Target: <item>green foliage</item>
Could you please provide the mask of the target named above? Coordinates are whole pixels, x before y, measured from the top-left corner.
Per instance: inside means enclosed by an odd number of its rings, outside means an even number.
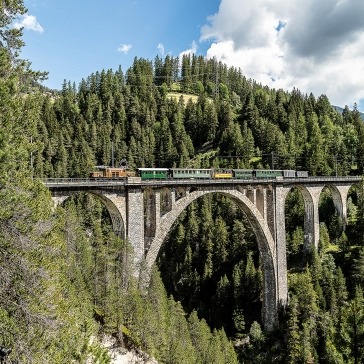
[[[223,326],[229,335],[233,334],[246,335],[245,315],[249,316],[248,323],[249,327],[252,322],[259,319],[259,312],[261,305],[261,296],[262,278],[257,255],[257,246],[251,230],[246,224],[244,215],[233,202],[222,196],[215,196],[211,195],[200,199],[199,205],[193,204],[188,207],[187,212],[176,225],[176,229],[170,236],[169,241],[165,243],[160,254],[159,265],[166,288],[182,303],[187,312],[198,310],[199,314],[212,326],[218,328]],[[187,228],[182,228],[183,223]]]
[[[326,96],[302,95],[296,88],[289,93],[282,90],[272,90],[244,77],[239,70],[200,56],[184,55],[181,60],[170,56],[152,61],[136,58],[127,72],[104,70],[90,75],[77,86],[66,80],[60,93],[42,93],[38,82],[44,75],[29,69],[29,64],[18,58],[22,45],[21,32],[10,25],[25,9],[22,0],[0,2],[0,325],[0,344],[13,349],[9,360],[25,363],[61,363],[84,362],[91,358],[100,363],[110,363],[110,357],[97,339],[99,333],[110,335],[120,344],[144,350],[161,362],[176,363],[237,363],[237,357],[227,335],[241,339],[240,355],[244,362],[337,363],[363,362],[363,261],[364,203],[362,183],[350,193],[347,231],[335,211],[330,190],[324,190],[320,204],[320,251],[302,255],[304,244],[304,202],[300,191],[296,188],[288,195],[286,206],[287,250],[289,268],[295,266],[290,277],[290,302],[277,336],[271,337],[262,331],[259,323],[262,291],[262,274],[256,241],[245,217],[234,202],[222,196],[209,196],[191,205],[181,217],[159,256],[159,265],[164,285],[158,271],[154,269],[148,292],[140,292],[122,259],[129,246],[112,232],[110,217],[100,202],[88,196],[78,196],[56,210],[52,209],[49,193],[34,177],[86,177],[95,165],[116,163],[126,157],[132,168],[143,166],[216,167],[250,168],[255,166],[309,170],[309,175],[344,175],[363,172],[364,128],[357,109],[351,111],[346,107],[342,115],[333,110]],[[194,94],[194,98],[168,96],[171,90],[181,96]]]
[[[75,359],[81,352],[89,337],[83,335],[77,327],[80,317],[83,322],[88,320],[87,307],[77,305],[78,297],[69,279],[65,267],[66,245],[59,233],[60,218],[52,215],[51,204],[49,193],[40,182],[31,180],[32,171],[29,157],[34,151],[32,140],[40,114],[40,105],[41,95],[37,92],[24,96],[23,92],[30,90],[28,82],[37,76],[27,69],[27,64],[17,59],[18,50],[22,43],[19,37],[22,32],[12,29],[8,26],[17,15],[25,12],[21,1],[1,2],[0,77],[0,151],[1,170],[0,185],[0,283],[0,306],[2,341],[0,345],[5,345],[13,350],[8,358],[13,361],[36,364],[45,362],[68,363]]]
[[[287,326],[287,362],[290,364],[294,364],[299,362],[301,357],[301,346],[299,329],[298,308],[298,300],[296,296],[293,296],[290,303],[289,310],[289,316]]]
[[[230,342],[222,330],[212,332],[204,319],[200,320],[195,311],[187,318],[180,303],[174,300],[171,296],[168,298],[158,271],[154,268],[151,282],[146,297],[137,290],[130,288],[124,297],[123,314],[127,328],[127,337],[130,342],[147,352],[161,362],[176,363],[209,363],[219,357],[224,358],[222,362],[237,363],[236,355]],[[219,336],[219,343],[216,347],[215,338]]]
[[[180,67],[178,59],[168,56],[164,60],[157,57],[153,62],[136,58],[124,75],[120,69],[115,72],[111,70],[98,72],[81,81],[79,90],[69,82],[65,82],[60,96],[44,96],[43,112],[40,116],[38,133],[33,135],[38,147],[34,152],[36,175],[50,177],[65,175],[76,177],[87,176],[95,164],[112,164],[111,147],[113,142],[115,162],[126,157],[133,168],[141,166],[187,166],[198,158],[199,150],[208,146],[218,150],[221,156],[232,158],[228,161],[224,159],[208,161],[206,167],[216,165],[239,168],[249,168],[252,158],[261,158],[263,167],[272,167],[272,161],[265,156],[275,155],[274,168],[307,169],[311,175],[349,174],[359,155],[361,129],[354,110],[344,123],[343,117],[330,108],[324,96],[319,98],[318,107],[314,97],[304,97],[297,89],[288,94],[282,91],[269,90],[242,76],[240,71],[194,55],[184,56]],[[170,97],[167,91],[173,88],[175,94],[198,94],[193,101],[189,98]]]
[[[351,270],[351,277],[354,285],[357,286],[364,287],[364,247],[358,251],[358,254],[356,258],[353,258],[353,264]]]
[[[110,364],[111,362],[110,354],[108,353],[107,349],[100,347],[102,346],[96,345],[90,345],[89,350],[89,357],[90,357],[96,362],[100,364]]]

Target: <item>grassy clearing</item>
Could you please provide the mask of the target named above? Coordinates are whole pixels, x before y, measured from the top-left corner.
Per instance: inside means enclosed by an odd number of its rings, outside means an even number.
[[[186,103],[189,99],[192,99],[192,102],[197,102],[198,98],[198,96],[196,95],[188,94],[177,92],[169,92],[167,95],[168,98],[172,98],[176,100],[177,101],[179,101],[181,95]]]

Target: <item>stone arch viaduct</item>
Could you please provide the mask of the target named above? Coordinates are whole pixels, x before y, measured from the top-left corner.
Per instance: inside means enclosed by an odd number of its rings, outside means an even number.
[[[72,194],[84,191],[97,196],[105,205],[109,212],[115,232],[130,243],[133,248],[134,268],[138,277],[148,280],[153,265],[164,241],[178,217],[187,206],[200,197],[212,193],[220,193],[233,199],[246,215],[256,235],[262,264],[263,278],[263,300],[262,319],[266,330],[272,330],[278,323],[278,312],[280,307],[287,304],[288,294],[285,228],[285,201],[290,189],[297,188],[301,191],[305,205],[304,228],[305,246],[313,245],[317,248],[319,240],[319,198],[324,187],[329,187],[337,211],[345,225],[347,218],[347,198],[350,187],[360,181],[361,177],[313,177],[307,178],[272,179],[268,180],[184,180],[142,181],[138,178],[131,178],[122,181],[114,180],[62,179],[50,179],[43,181],[50,190],[55,204],[61,203]]]

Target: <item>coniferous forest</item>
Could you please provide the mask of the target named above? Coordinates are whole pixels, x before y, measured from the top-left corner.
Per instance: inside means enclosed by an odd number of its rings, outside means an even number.
[[[14,18],[25,11],[22,0],[0,2],[0,361],[7,363],[111,363],[111,358],[100,339],[107,334],[119,347],[141,351],[162,363],[303,363],[363,363],[364,357],[364,184],[360,183],[349,191],[346,229],[335,210],[330,189],[324,188],[320,200],[320,241],[318,251],[305,249],[303,228],[304,202],[298,188],[290,191],[286,204],[287,254],[289,273],[289,305],[280,312],[279,327],[273,332],[265,332],[261,319],[262,297],[262,274],[257,241],[245,216],[232,199],[217,194],[199,199],[185,210],[164,243],[147,289],[140,290],[123,260],[130,247],[112,232],[110,216],[100,201],[88,194],[78,194],[55,209],[41,178],[87,177],[96,165],[108,165],[126,158],[130,167],[261,168],[307,170],[310,175],[339,176],[362,175],[364,167],[364,123],[356,107],[337,112],[325,95],[302,94],[297,88],[290,91],[271,89],[245,77],[242,71],[217,61],[187,54],[181,59],[169,56],[152,60],[136,58],[128,70],[98,70],[77,84],[65,79],[61,90],[51,90],[41,85],[46,73],[32,70],[29,63],[21,59],[22,32],[11,27]]]

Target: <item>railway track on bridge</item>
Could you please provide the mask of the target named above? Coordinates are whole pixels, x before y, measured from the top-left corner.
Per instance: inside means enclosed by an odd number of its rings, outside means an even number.
[[[363,177],[361,176],[338,177],[334,176],[322,176],[318,177],[298,178],[289,178],[279,179],[275,178],[267,179],[182,179],[152,180],[123,179],[105,179],[75,178],[50,178],[41,180],[49,189],[68,188],[86,188],[84,189],[103,187],[115,187],[119,188],[137,186],[143,187],[150,186],[179,186],[224,185],[258,185],[281,184],[285,185],[304,184],[346,183],[356,183],[361,181]]]

